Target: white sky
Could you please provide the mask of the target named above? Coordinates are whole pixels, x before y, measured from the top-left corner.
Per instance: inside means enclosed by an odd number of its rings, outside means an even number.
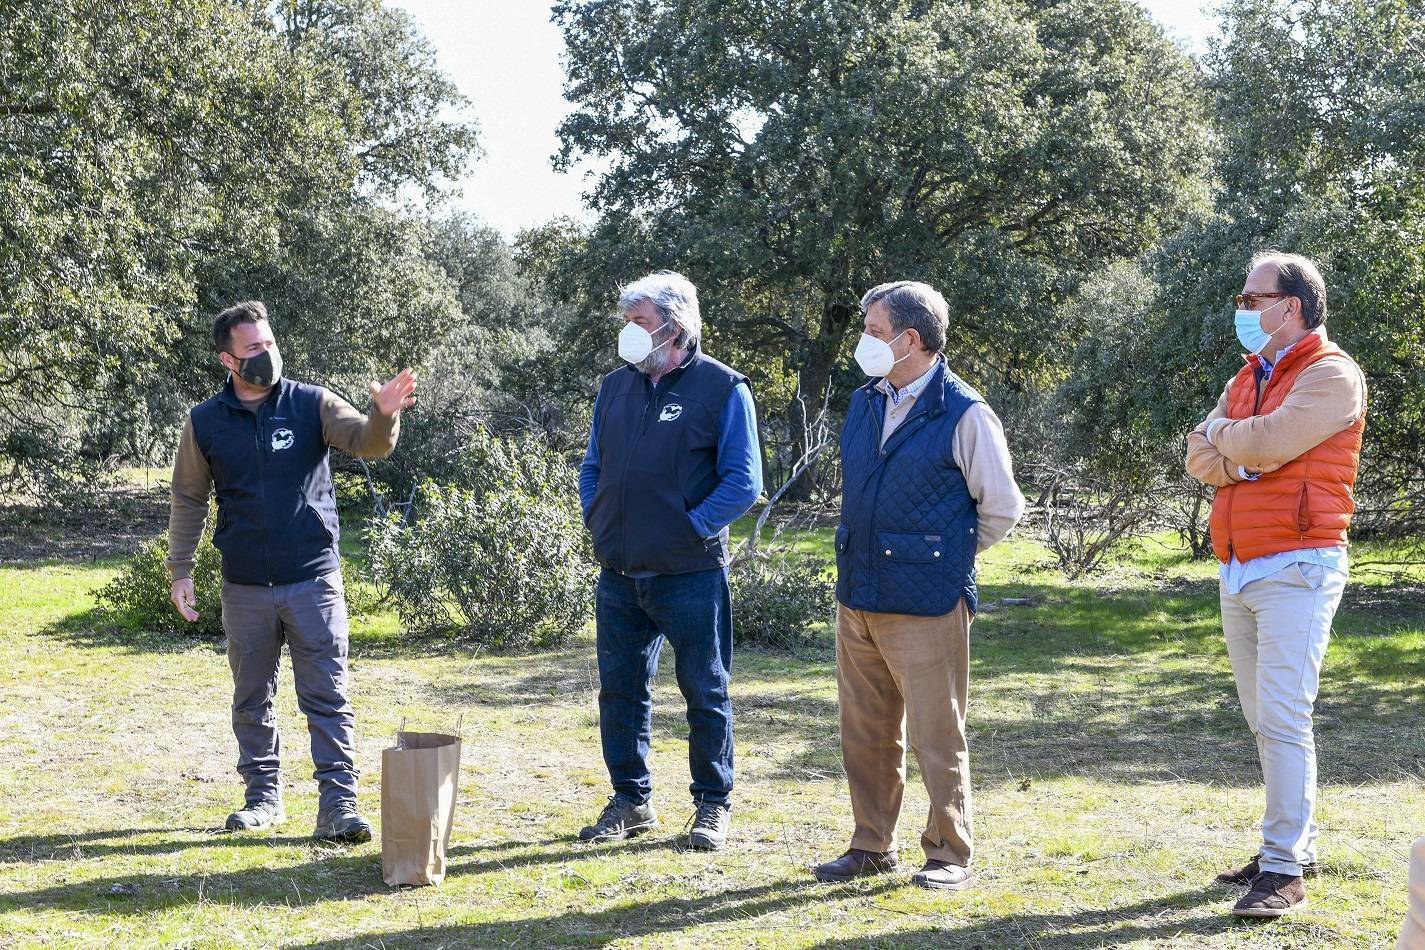
[[[485,154],[460,184],[463,194],[456,204],[477,215],[508,236],[560,214],[586,218],[579,196],[586,186],[579,173],[555,174],[549,160],[559,147],[554,130],[569,108],[562,96],[562,35],[549,19],[549,0],[386,0],[389,6],[401,8],[412,14],[437,50],[439,64],[471,101]],[[1195,52],[1201,52],[1216,23],[1199,0],[1139,0],[1167,29]]]

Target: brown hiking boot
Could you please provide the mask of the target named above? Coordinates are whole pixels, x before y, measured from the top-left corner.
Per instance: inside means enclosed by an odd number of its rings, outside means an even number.
[[[847,882],[857,878],[891,873],[897,870],[897,856],[895,851],[880,853],[852,848],[835,860],[812,866],[812,871],[816,880],[825,883],[838,883]]]
[[[1246,865],[1239,869],[1229,869],[1215,876],[1215,881],[1220,884],[1249,886],[1261,872],[1260,863],[1260,854],[1253,857]],[[1318,865],[1314,862],[1303,862],[1302,867],[1304,877],[1315,876],[1318,872]]]
[[[1261,872],[1252,883],[1251,890],[1234,906],[1232,913],[1237,916],[1248,917],[1279,917],[1306,906],[1307,900],[1303,877],[1271,872]]]

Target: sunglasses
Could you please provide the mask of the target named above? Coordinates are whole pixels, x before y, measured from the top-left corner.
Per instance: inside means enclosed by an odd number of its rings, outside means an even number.
[[[1237,308],[1253,310],[1258,309],[1257,302],[1262,300],[1287,296],[1284,292],[1265,292],[1261,293],[1253,293],[1237,294],[1232,298]]]

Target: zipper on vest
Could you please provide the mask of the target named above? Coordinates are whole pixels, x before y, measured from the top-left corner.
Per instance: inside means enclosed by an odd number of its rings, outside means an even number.
[[[626,499],[628,484],[628,471],[637,448],[648,428],[653,409],[658,401],[657,387],[649,383],[648,378],[641,373],[642,381],[648,392],[640,422],[633,439],[624,455],[620,485],[619,514],[620,521],[619,532],[619,573],[627,574],[629,568],[626,552]]]
[[[264,402],[253,415],[255,447],[257,452],[257,462],[259,478],[259,484],[260,508],[262,512],[262,544],[264,567],[267,578],[267,587],[273,587],[269,547],[269,538],[266,529],[266,505],[268,500],[265,485],[265,465],[263,451],[261,412],[266,403]]]

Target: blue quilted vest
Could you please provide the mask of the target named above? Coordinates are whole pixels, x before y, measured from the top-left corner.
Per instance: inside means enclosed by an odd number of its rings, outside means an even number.
[[[211,469],[218,510],[213,543],[221,551],[223,578],[235,584],[274,586],[306,581],[339,569],[337,509],[320,412],[323,389],[283,378],[255,412],[247,410],[236,396],[230,378],[219,393],[192,409],[191,416],[195,438]]]
[[[983,398],[941,362],[908,416],[881,448],[886,396],[875,389],[878,379],[854,391],[840,438],[843,479],[842,520],[835,537],[838,576],[837,599],[849,608],[878,612],[936,616],[949,613],[963,596],[972,612],[977,608],[975,569],[977,506],[953,457],[953,433],[965,410]]]

